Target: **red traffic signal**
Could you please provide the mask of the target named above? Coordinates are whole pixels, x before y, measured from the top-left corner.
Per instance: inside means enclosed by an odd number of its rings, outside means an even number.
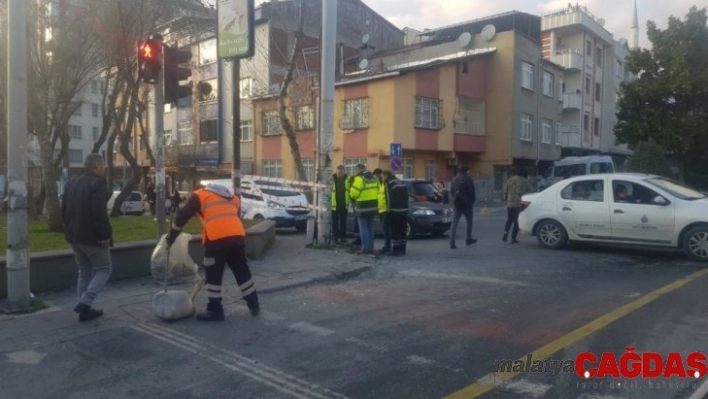
[[[147,83],[153,84],[157,83],[162,67],[160,58],[163,46],[161,41],[153,39],[149,39],[139,45],[138,50],[138,62],[139,76]]]

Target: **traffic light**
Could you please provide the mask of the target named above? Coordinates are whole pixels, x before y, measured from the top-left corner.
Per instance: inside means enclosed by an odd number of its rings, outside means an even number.
[[[177,104],[180,99],[191,96],[192,92],[191,83],[184,85],[180,85],[180,81],[187,79],[191,76],[191,68],[182,67],[178,64],[183,64],[191,59],[192,55],[189,50],[180,50],[164,45],[164,102]]]
[[[160,58],[163,46],[161,41],[154,39],[149,39],[139,45],[138,50],[138,61],[139,75],[146,83],[153,84],[157,83],[161,69],[161,62]]]

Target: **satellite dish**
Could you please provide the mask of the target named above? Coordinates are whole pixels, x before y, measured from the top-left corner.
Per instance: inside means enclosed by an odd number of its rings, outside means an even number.
[[[482,30],[480,34],[481,38],[486,41],[489,41],[493,39],[496,33],[496,29],[494,25],[490,24],[487,24]]]
[[[463,48],[467,47],[470,43],[472,38],[472,35],[468,32],[463,32],[458,38],[456,42],[459,47]]]
[[[370,37],[371,38],[369,34],[365,34],[362,38],[361,40],[362,44],[366,44],[370,41]]]
[[[358,65],[360,70],[366,70],[369,64],[369,63],[368,59],[362,59],[359,63]]]
[[[600,18],[599,17],[598,22],[601,26],[604,26],[605,24],[605,20],[604,18]]]

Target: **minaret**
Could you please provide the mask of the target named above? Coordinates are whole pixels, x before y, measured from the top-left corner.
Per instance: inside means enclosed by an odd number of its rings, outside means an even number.
[[[637,49],[639,46],[639,26],[638,21],[637,4],[636,0],[634,2],[634,6],[633,19],[632,26],[630,30],[630,34],[629,49]]]

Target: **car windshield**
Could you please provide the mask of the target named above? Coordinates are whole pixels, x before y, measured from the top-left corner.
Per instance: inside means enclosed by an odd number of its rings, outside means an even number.
[[[441,195],[435,186],[431,183],[426,181],[427,182],[416,182],[412,183],[413,191],[414,191],[414,195],[419,196],[433,197]]]
[[[645,179],[646,182],[660,188],[681,199],[688,200],[695,200],[705,198],[706,195],[685,186],[673,180],[661,177]]]
[[[255,181],[256,184],[261,186],[261,190],[264,194],[273,196],[282,197],[300,196],[301,192],[292,186],[280,183],[258,180],[260,181]]]

